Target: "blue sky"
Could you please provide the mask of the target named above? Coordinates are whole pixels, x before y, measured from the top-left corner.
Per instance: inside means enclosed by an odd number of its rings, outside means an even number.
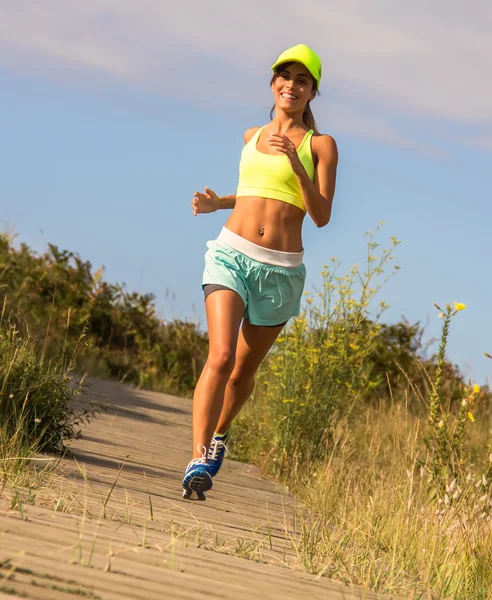
[[[331,224],[319,230],[307,220],[304,233],[309,290],[319,279],[319,272],[331,256],[339,256],[346,268],[365,259],[364,233],[385,221],[378,239],[383,245],[390,235],[402,241],[395,254],[400,270],[379,297],[392,305],[384,319],[395,322],[402,317],[427,324],[427,338],[439,335],[439,322],[433,303],[464,302],[469,306],[453,320],[448,356],[482,384],[492,373],[492,364],[482,354],[492,351],[490,244],[492,171],[492,87],[488,62],[492,52],[492,10],[486,1],[473,0],[465,11],[461,2],[408,3],[382,0],[369,5],[361,0],[328,3],[306,0],[288,8],[279,1],[238,3],[217,0],[214,13],[208,4],[192,0],[181,8],[157,1],[91,0],[69,9],[60,0],[24,1],[22,12],[14,2],[0,0],[0,161],[0,219],[34,249],[44,250],[48,241],[77,252],[95,266],[105,265],[107,278],[142,292],[155,292],[162,316],[204,320],[200,282],[206,241],[216,236],[229,212],[192,218],[190,207],[192,193],[208,184],[220,194],[234,193],[244,128],[266,123],[271,102],[269,66],[283,49],[298,42],[309,43],[325,63],[321,94],[312,105],[322,131],[336,137],[340,155],[339,178]]]

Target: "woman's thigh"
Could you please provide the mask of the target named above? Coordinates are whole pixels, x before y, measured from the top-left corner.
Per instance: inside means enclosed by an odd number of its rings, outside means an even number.
[[[236,357],[234,370],[232,376],[234,379],[247,378],[253,377],[261,363],[277,339],[285,324],[274,326],[262,326],[252,325],[248,319],[244,319],[237,341]]]
[[[234,360],[239,333],[239,329],[244,312],[244,304],[239,294],[231,290],[220,289],[215,291],[208,296],[205,303],[208,329],[209,343],[209,357],[221,357],[225,360]]]

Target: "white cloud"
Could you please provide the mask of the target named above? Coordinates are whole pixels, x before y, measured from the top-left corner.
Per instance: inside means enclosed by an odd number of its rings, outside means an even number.
[[[367,115],[358,110],[353,108],[346,104],[336,104],[328,103],[317,108],[316,116],[320,122],[330,122],[332,126],[331,133],[335,134],[339,131],[346,134],[360,136],[385,142],[392,145],[396,145],[423,154],[437,158],[449,158],[449,153],[436,145],[423,141],[417,141],[408,135],[404,134],[385,119],[372,115]]]
[[[228,0],[173,2],[166,0],[92,0],[68,4],[60,0],[0,0],[0,41],[8,53],[2,52],[2,63],[12,68],[55,64],[67,74],[79,67],[120,78],[133,85],[142,85],[173,96],[181,94],[260,102],[257,92],[268,78],[271,61],[287,46],[302,41],[316,49],[324,61],[323,95],[319,106],[339,105],[338,115],[349,129],[358,124],[380,139],[401,138],[400,133],[389,124],[396,115],[425,119],[438,117],[460,125],[492,122],[492,79],[490,75],[490,57],[492,53],[492,4],[487,0],[419,0],[409,3],[404,0],[337,0],[298,0],[295,5],[279,0]],[[358,109],[340,109],[345,100]]]

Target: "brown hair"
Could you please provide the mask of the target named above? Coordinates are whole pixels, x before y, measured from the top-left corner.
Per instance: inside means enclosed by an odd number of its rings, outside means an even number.
[[[310,106],[310,101],[308,101],[304,110],[303,115],[303,121],[306,126],[310,129],[314,130],[315,133],[319,133],[318,129],[314,115]],[[271,80],[270,85],[271,87],[278,77],[280,72],[284,69],[292,64],[292,62],[284,63],[277,68]],[[319,91],[317,88],[317,83],[315,79],[311,76],[313,89],[319,96]],[[275,107],[275,103],[270,112],[270,117],[272,121],[274,117]]]

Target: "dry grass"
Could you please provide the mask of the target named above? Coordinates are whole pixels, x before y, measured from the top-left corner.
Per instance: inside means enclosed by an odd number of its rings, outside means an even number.
[[[429,452],[422,438],[427,422],[411,414],[403,403],[391,407],[365,408],[356,425],[341,422],[335,431],[332,451],[325,459],[299,473],[296,479],[284,473],[284,481],[306,508],[299,516],[296,528],[301,534],[289,537],[297,557],[296,564],[311,573],[336,579],[379,592],[406,598],[428,597],[433,599],[486,600],[492,597],[492,500],[490,479],[469,469],[465,477],[449,479],[443,497],[436,495],[426,464]],[[486,448],[492,423],[484,418],[473,424],[472,440],[475,449]],[[275,473],[275,468],[264,451],[263,440],[256,437],[257,448],[249,447],[249,458],[262,456],[264,473]],[[252,404],[244,418],[254,429],[253,419],[261,418],[261,406]]]

